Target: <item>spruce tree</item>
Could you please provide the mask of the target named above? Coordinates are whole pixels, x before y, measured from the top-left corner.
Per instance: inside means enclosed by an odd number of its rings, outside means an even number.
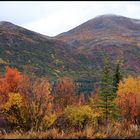
[[[114,100],[116,96],[114,92],[113,78],[112,74],[112,70],[110,66],[109,67],[109,62],[107,58],[106,57],[104,64],[103,70],[101,74],[100,81],[100,90],[99,92],[100,100],[98,104],[98,106],[102,113],[103,119],[105,119],[106,124],[108,124],[109,120],[115,116],[116,116],[116,103],[115,105]]]
[[[116,67],[114,69],[113,81],[114,91],[115,93],[118,89],[118,86],[119,82],[122,78],[122,74],[120,70],[120,68],[122,64],[120,60],[118,61],[117,62]]]

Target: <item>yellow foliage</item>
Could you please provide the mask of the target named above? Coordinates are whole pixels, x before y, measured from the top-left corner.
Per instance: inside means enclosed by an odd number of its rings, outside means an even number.
[[[23,101],[21,95],[18,93],[9,93],[9,98],[8,102],[6,102],[3,106],[4,109],[8,111],[12,106],[18,106],[16,107],[21,108],[23,105]]]
[[[44,128],[48,128],[47,129],[51,127],[54,123],[57,118],[56,114],[48,114],[50,115],[46,115],[43,120],[43,124]]]
[[[65,110],[66,118],[69,120],[67,120],[71,125],[72,126],[76,128],[79,127],[77,128],[82,128],[89,124],[91,125],[95,125],[97,122],[97,116],[95,116],[99,114],[94,114],[92,109],[91,107],[87,105],[84,105],[79,107],[71,106],[67,107]]]
[[[126,78],[122,81],[119,83],[118,92],[118,96],[123,94],[124,96],[130,93],[133,94],[139,94],[140,96],[140,77],[134,78],[136,77],[128,76],[128,78]]]
[[[23,107],[24,105],[23,100],[20,94],[18,93],[9,93],[8,96],[9,96],[9,100],[2,106],[3,113],[5,118],[11,125],[11,126],[20,127],[20,125],[23,125],[24,121],[24,117],[23,113],[24,111]]]

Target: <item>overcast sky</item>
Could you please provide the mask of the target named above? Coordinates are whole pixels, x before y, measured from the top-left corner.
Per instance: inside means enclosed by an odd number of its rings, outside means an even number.
[[[140,2],[138,1],[111,1],[113,2],[105,1],[75,1],[77,2],[71,1],[41,1],[15,1],[11,2],[5,1],[0,1],[0,21],[8,21],[18,25],[26,28],[40,33],[46,35],[50,36],[54,36],[61,33],[69,30],[99,15],[108,14],[115,14],[124,16],[137,19],[140,19]]]

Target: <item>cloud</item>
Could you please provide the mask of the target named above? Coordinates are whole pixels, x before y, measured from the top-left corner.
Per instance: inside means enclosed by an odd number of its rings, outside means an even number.
[[[85,19],[84,17],[87,15],[82,12],[84,9],[81,7],[76,7],[74,4],[73,7],[68,7],[63,5],[64,7],[61,6],[62,8],[58,10],[56,10],[50,13],[45,18],[45,15],[42,19],[34,21],[28,24],[24,25],[24,27],[28,28],[33,30],[38,29],[38,31],[40,31],[45,34],[45,33],[50,35],[52,36],[56,35],[57,31],[59,33],[64,32],[75,27],[86,20]]]
[[[14,1],[10,2],[6,1],[2,1],[1,3],[0,1],[0,18],[1,20],[13,22],[13,23],[18,25],[43,34],[51,36],[54,36],[58,34],[69,30],[99,15],[106,14],[115,14],[124,16],[132,18],[140,19],[140,2],[135,2],[129,1],[131,2],[123,1],[111,1],[113,2],[107,1],[73,1],[75,2],[70,1],[60,2],[62,1],[56,2],[58,1],[35,1],[25,1],[27,2],[23,1],[18,2]]]

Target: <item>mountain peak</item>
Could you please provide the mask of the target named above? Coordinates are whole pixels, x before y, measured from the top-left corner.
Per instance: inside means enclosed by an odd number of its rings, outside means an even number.
[[[122,17],[120,15],[114,14],[106,14],[102,15],[99,15],[94,18],[94,19],[97,18],[102,18],[115,17]]]
[[[11,25],[9,26],[13,25],[13,23],[6,21],[0,21],[0,26]]]
[[[17,27],[20,27],[10,22],[6,21],[0,21],[0,28],[9,28],[7,29],[12,30],[17,29]]]
[[[134,24],[139,24],[140,22],[140,20],[139,19],[135,19],[124,16],[119,15],[115,14],[103,14],[105,15],[101,15],[97,16],[90,20],[88,21],[95,21],[93,22],[98,21],[102,22],[101,21],[103,22],[106,21],[111,21],[117,23],[121,22],[122,24],[124,21],[127,26],[127,23]]]
[[[126,21],[127,19],[127,22],[130,22],[130,19],[132,19],[124,16],[113,14],[103,14],[105,15],[100,15],[93,18],[88,21],[99,22],[99,23],[103,22],[107,23],[108,22],[115,22],[116,23],[122,21]],[[134,18],[133,20],[135,20]]]
[[[103,15],[100,15],[93,18],[72,29],[67,32],[63,33],[57,36],[69,35],[72,36],[79,34],[82,34],[84,31],[84,34],[89,32],[94,33],[98,32],[102,30],[103,31],[122,31],[126,32],[131,30],[136,31],[140,30],[140,20],[136,19],[129,18],[124,16],[113,14],[107,14]]]

